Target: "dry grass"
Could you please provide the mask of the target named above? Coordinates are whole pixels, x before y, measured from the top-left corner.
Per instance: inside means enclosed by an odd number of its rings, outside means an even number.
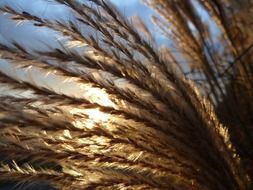
[[[23,185],[41,182],[46,182],[59,189],[167,189],[246,190],[251,188],[252,170],[248,164],[252,159],[251,145],[253,140],[249,127],[252,110],[241,112],[247,105],[252,106],[252,89],[251,46],[244,47],[236,42],[232,29],[227,22],[228,18],[233,21],[233,26],[237,25],[236,17],[226,11],[222,1],[198,1],[199,5],[210,14],[211,18],[220,30],[224,43],[220,43],[226,51],[218,52],[209,31],[209,25],[202,21],[191,1],[184,0],[176,3],[172,0],[168,1],[150,0],[145,2],[157,11],[162,17],[153,17],[153,21],[166,37],[172,40],[186,62],[190,72],[184,70],[180,60],[173,53],[171,47],[158,47],[147,28],[139,18],[135,18],[133,25],[117,11],[115,7],[107,1],[99,0],[92,0],[81,2],[69,0],[56,0],[56,2],[71,8],[74,18],[67,21],[43,19],[29,13],[6,6],[0,8],[1,13],[9,15],[12,20],[20,23],[28,21],[38,28],[48,28],[67,38],[67,41],[59,42],[60,49],[49,45],[47,50],[31,50],[17,42],[12,42],[11,46],[0,44],[1,59],[8,60],[9,64],[24,70],[31,67],[40,69],[41,73],[54,73],[68,80],[73,80],[85,87],[85,93],[80,96],[73,96],[58,93],[53,89],[42,87],[28,80],[20,82],[17,78],[13,78],[4,73],[0,74],[0,85],[8,85],[11,90],[30,91],[33,96],[20,97],[5,95],[0,97],[0,149],[3,155],[0,170],[0,180],[5,181],[11,180]],[[83,27],[89,27],[91,33],[82,32]],[[240,131],[240,138],[234,136]],[[194,30],[188,26],[190,22]],[[229,62],[233,57],[234,63]]]

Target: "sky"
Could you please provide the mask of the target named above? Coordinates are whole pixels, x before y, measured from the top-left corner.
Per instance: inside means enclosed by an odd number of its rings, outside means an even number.
[[[0,16],[0,41],[8,44],[8,42],[16,41],[21,44],[25,44],[25,47],[30,48],[34,48],[42,50],[48,47],[42,44],[53,44],[54,47],[57,47],[57,43],[54,43],[57,37],[53,32],[48,29],[42,29],[39,27],[33,27],[29,22],[21,24],[21,25],[10,22],[7,15],[2,15],[4,16]],[[37,16],[49,19],[61,18],[62,19],[67,19],[71,17],[71,13],[65,6],[54,3],[49,0],[0,0],[0,6],[8,5],[18,10],[25,11]],[[164,44],[169,44],[169,41],[165,38],[154,28],[150,18],[152,14],[156,14],[152,10],[147,7],[141,2],[143,0],[111,0],[114,5],[118,8],[123,15],[129,19],[133,16],[137,15],[141,17],[148,27],[153,35],[154,38],[159,45]],[[0,69],[11,75],[11,76],[15,75],[24,76],[19,72],[14,72],[13,68],[9,67],[8,63],[0,60]],[[36,82],[41,81],[42,76],[35,74],[30,71],[29,78]],[[42,85],[48,85],[52,83],[52,81],[59,81],[52,76],[48,75],[47,79]],[[66,88],[67,84],[64,83],[65,88],[61,89],[69,92],[69,88]],[[203,15],[203,19],[207,19],[207,15],[204,13],[200,13]],[[57,87],[63,86],[58,83]],[[201,12],[201,9],[198,10]]]
[[[54,47],[59,47],[55,42],[57,38],[57,34],[54,33],[48,29],[42,29],[39,27],[33,27],[31,23],[27,22],[20,25],[10,22],[7,15],[2,15],[0,18],[0,41],[8,44],[9,42],[16,41],[28,48],[34,48],[42,50],[48,47],[42,44],[53,44]],[[71,18],[71,13],[65,6],[57,4],[52,1],[48,0],[0,0],[0,6],[8,5],[18,10],[25,11],[37,16],[49,19],[54,19],[58,18],[65,19]],[[111,0],[126,18],[131,19],[131,17],[137,15],[141,17],[148,27],[152,34],[156,42],[160,45],[165,44],[169,44],[169,40],[163,37],[154,27],[150,19],[151,15],[156,13],[147,7],[141,2],[143,0]],[[0,60],[0,69],[5,69],[5,72],[18,74],[13,71],[12,73],[13,69],[8,67],[8,63]],[[197,7],[204,20],[208,20],[208,15],[199,8]],[[215,27],[211,27],[213,31],[211,32],[216,33],[217,31]],[[34,81],[37,81],[38,76],[34,76]],[[49,83],[51,82],[49,78]],[[33,75],[29,76],[32,77]]]
[[[22,26],[18,25],[14,25],[5,18],[8,16],[0,16],[0,40],[4,41],[13,40],[17,40],[22,43],[26,43],[26,45],[31,47],[36,46],[40,43],[37,39],[41,39],[43,41],[53,41],[53,35],[47,30],[41,30],[41,28],[31,29],[31,25],[27,24],[23,24]],[[47,0],[4,0],[0,0],[0,6],[5,5],[10,5],[15,8],[29,12],[36,15],[41,16],[45,18],[66,18],[71,17],[70,12],[63,6],[58,5]],[[164,39],[160,34],[155,31],[151,22],[150,18],[151,14],[156,14],[147,7],[139,0],[111,0],[113,4],[117,6],[123,15],[130,19],[131,17],[136,15],[140,16],[154,35],[154,38],[159,42],[163,41]]]
[[[89,98],[93,100],[99,101],[99,96],[104,92],[99,92],[97,89],[87,90],[87,86],[78,84],[74,81],[66,81],[56,73],[47,73],[46,77],[45,74],[34,68],[22,69],[16,68],[16,66],[7,62],[7,61],[0,60],[0,70],[12,77],[22,81],[26,81],[39,86],[68,96],[82,98]],[[50,30],[33,27],[29,22],[20,25],[11,23],[5,14],[4,16],[0,16],[0,40],[5,43],[9,43],[15,41],[25,45],[26,48],[32,48],[41,49],[46,48],[41,44],[49,44],[55,47],[57,43],[51,43],[56,40],[56,36]],[[4,0],[0,0],[0,6],[9,5],[15,9],[25,11],[41,17],[50,19],[59,18],[68,19],[71,15],[67,8],[54,3],[50,3],[45,0]],[[137,15],[141,17],[148,26],[152,26],[149,20],[152,11],[146,7],[137,0],[127,0],[123,1],[119,0],[111,0],[119,9],[124,16],[130,19],[132,16]],[[6,94],[7,92],[14,93],[13,91],[10,92],[10,88],[0,86],[0,95]],[[20,97],[29,96],[31,94],[17,92],[15,95]],[[104,98],[100,101],[108,103],[109,101]]]

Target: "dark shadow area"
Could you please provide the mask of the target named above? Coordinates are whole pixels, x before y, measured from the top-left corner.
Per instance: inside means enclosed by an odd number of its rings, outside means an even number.
[[[22,186],[16,186],[18,185],[14,182],[0,182],[0,190],[17,190],[15,189],[22,190],[56,190],[56,189],[47,184],[41,183],[34,184],[32,185],[27,185],[29,184]]]

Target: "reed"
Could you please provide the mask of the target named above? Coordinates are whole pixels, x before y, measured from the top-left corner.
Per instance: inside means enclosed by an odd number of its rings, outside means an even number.
[[[0,58],[28,75],[27,69],[36,69],[45,74],[51,73],[62,78],[62,82],[70,80],[84,89],[84,93],[75,95],[60,92],[53,88],[41,85],[33,81],[11,76],[0,70],[0,87],[7,86],[10,92],[0,96],[0,148],[1,154],[0,181],[14,181],[19,188],[28,188],[31,184],[46,183],[57,189],[138,189],[247,190],[252,188],[253,169],[249,164],[252,160],[252,152],[249,148],[253,141],[250,129],[252,122],[250,118],[252,111],[252,68],[250,64],[252,60],[251,46],[238,43],[233,29],[238,23],[238,17],[225,8],[233,3],[229,1],[194,1],[173,1],[149,0],[143,1],[161,15],[152,17],[153,22],[163,35],[173,41],[174,47],[159,46],[142,20],[138,17],[134,17],[132,22],[125,18],[109,1],[101,0],[74,1],[70,0],[56,0],[53,2],[68,7],[72,12],[72,18],[66,21],[62,19],[49,20],[9,6],[0,7],[1,14],[6,14],[13,22],[22,23],[27,22],[32,23],[34,27],[42,30],[49,29],[65,39],[56,41],[58,48],[51,44],[47,44],[47,50],[30,49],[20,42],[10,41],[9,45],[0,43]],[[218,51],[210,29],[211,25],[202,20],[197,10],[196,5],[210,15],[210,20],[215,23],[220,32],[222,51]],[[11,92],[31,92],[26,96],[16,96]],[[180,58],[173,52],[174,48],[180,53]],[[240,131],[240,139],[236,136]],[[82,30],[88,28],[89,32]],[[245,17],[240,18],[240,23]]]

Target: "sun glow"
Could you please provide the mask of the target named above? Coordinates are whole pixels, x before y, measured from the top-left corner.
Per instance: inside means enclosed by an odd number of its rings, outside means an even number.
[[[69,110],[70,115],[71,114],[84,115],[83,119],[78,119],[72,122],[77,128],[87,128],[91,129],[92,128],[98,123],[104,123],[108,121],[111,114],[105,113],[98,108],[100,107],[94,108],[82,108],[78,107],[80,108],[73,108]],[[102,106],[110,107],[114,107],[115,105],[110,99],[108,94],[103,90],[98,88],[96,88],[89,86],[83,86],[84,88],[83,98],[87,100],[89,100],[89,102],[98,104]]]
[[[83,109],[78,108],[74,108],[70,110],[70,113],[73,114],[83,114],[88,116],[89,118],[90,119],[94,121],[95,122],[104,122],[108,121],[109,117],[109,114],[104,113],[99,110],[99,108]]]
[[[88,109],[84,110],[84,113],[88,115],[90,119],[91,119],[95,122],[104,122],[108,121],[109,117],[109,115],[100,111],[100,110],[96,108],[97,109]]]
[[[92,102],[96,103],[103,106],[113,107],[115,106],[113,102],[110,99],[108,94],[103,90],[99,88],[93,88],[89,87],[87,91],[85,92],[84,96]]]
[[[97,123],[103,123],[108,121],[109,119],[109,114],[104,113],[99,110],[99,108],[85,109],[74,108],[69,112],[72,114],[83,114],[87,116],[88,116],[88,120],[87,118],[79,120],[76,120],[71,123],[76,126],[78,128],[89,128],[89,129],[93,128],[96,124]]]

